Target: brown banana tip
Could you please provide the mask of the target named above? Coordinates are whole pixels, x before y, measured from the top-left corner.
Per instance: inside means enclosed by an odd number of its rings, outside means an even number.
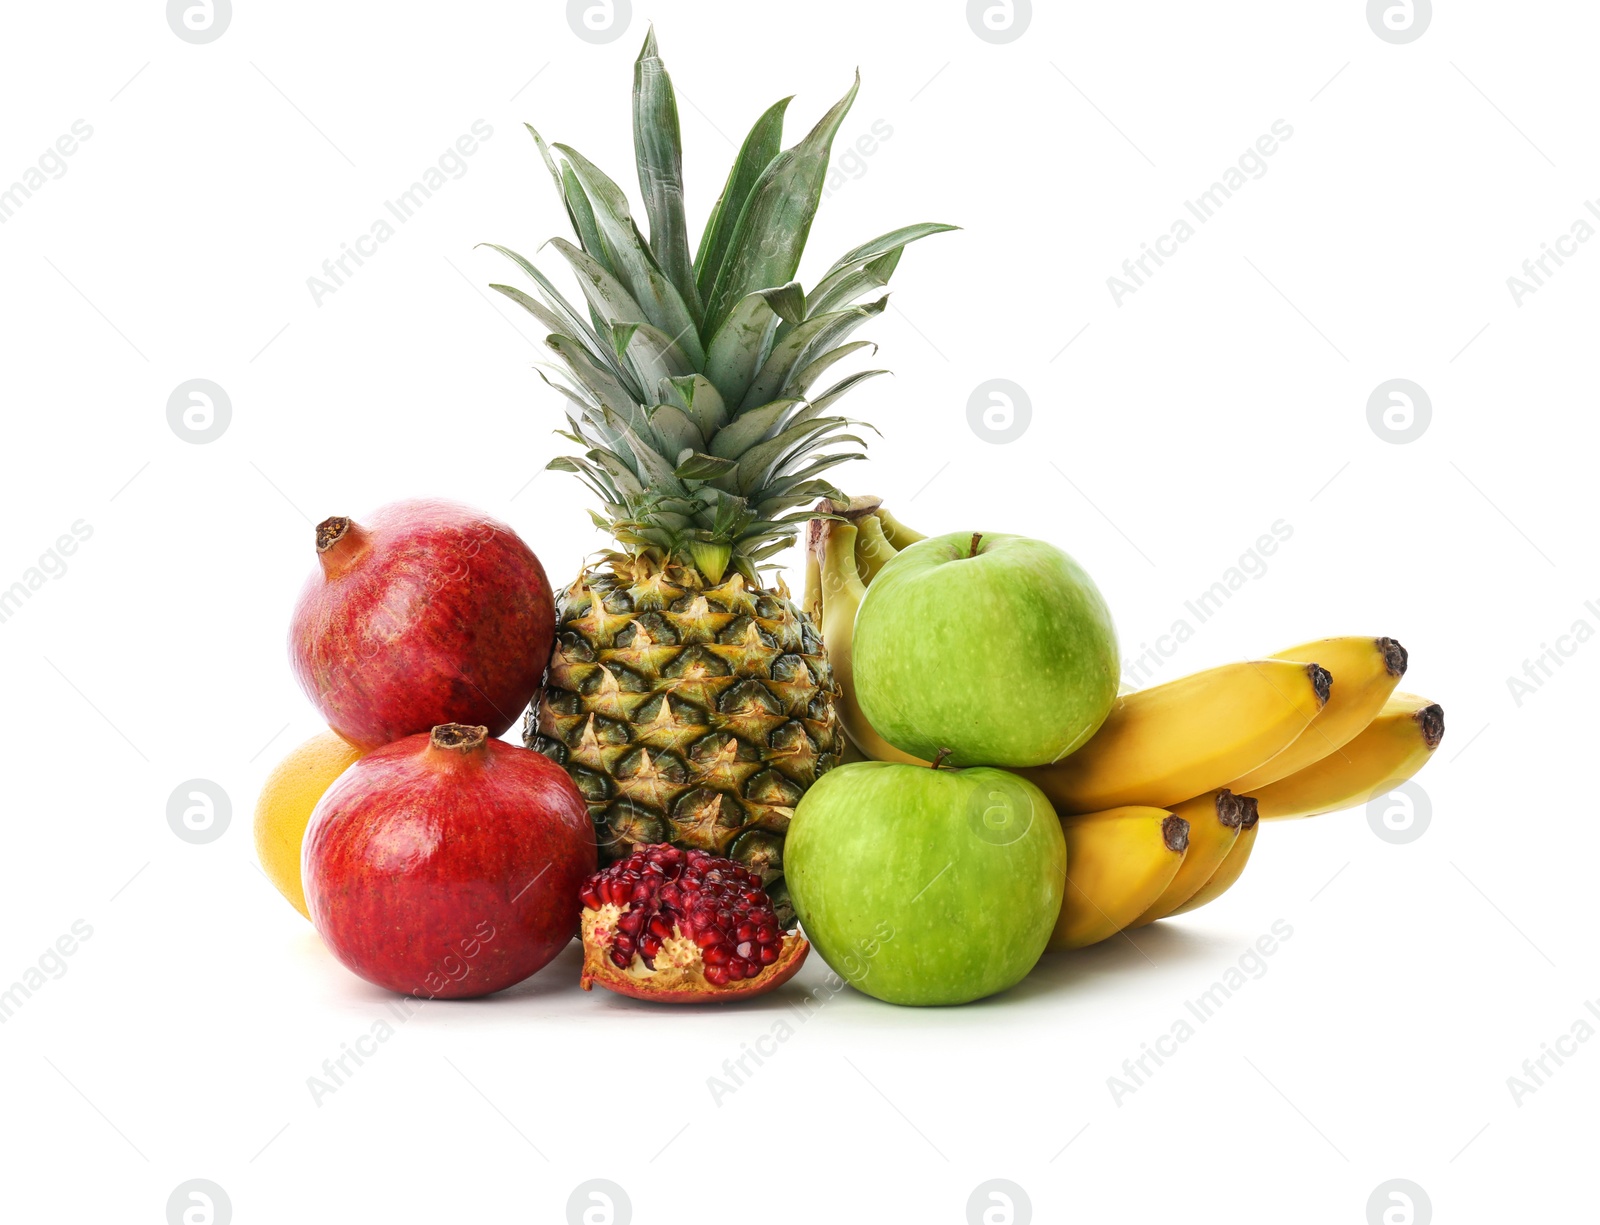
[[[1186,819],[1175,814],[1168,814],[1162,821],[1162,832],[1164,843],[1169,850],[1181,854],[1187,850],[1190,830],[1189,823]]]
[[[1376,638],[1376,643],[1384,659],[1386,670],[1389,675],[1398,679],[1403,677],[1408,667],[1408,652],[1397,640],[1385,637]]]
[[[1241,807],[1241,813],[1239,825],[1241,832],[1252,829],[1259,823],[1259,808],[1257,798],[1246,796],[1236,797]]]
[[[1237,829],[1241,826],[1244,810],[1243,797],[1237,796],[1226,787],[1217,792],[1214,804],[1219,821],[1225,827]]]
[[[1437,748],[1443,737],[1445,729],[1442,705],[1433,704],[1418,712],[1416,717],[1420,725],[1426,746],[1431,751]]]
[[[1319,709],[1326,703],[1331,693],[1333,678],[1330,672],[1315,663],[1310,663],[1306,667],[1318,700]]]

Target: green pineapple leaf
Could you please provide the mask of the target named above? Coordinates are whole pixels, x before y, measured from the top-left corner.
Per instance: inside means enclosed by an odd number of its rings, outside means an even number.
[[[904,247],[896,248],[858,269],[847,274],[826,293],[812,296],[808,303],[808,314],[814,316],[829,313],[845,307],[866,293],[873,292],[888,285],[904,251]]]
[[[680,460],[675,470],[675,475],[684,480],[713,481],[737,472],[738,461],[696,452],[686,459]]]
[[[867,320],[883,312],[888,304],[886,297],[873,304],[852,306],[830,314],[810,317],[776,345],[750,386],[742,403],[746,406],[760,404],[780,394],[789,386],[791,377]]]
[[[765,360],[770,341],[780,321],[769,302],[766,291],[757,291],[746,296],[712,336],[703,370],[728,405],[737,405],[744,401],[751,381]]]
[[[649,409],[649,425],[660,446],[662,455],[681,456],[686,452],[692,453],[704,447],[706,443],[694,422],[679,409],[671,405],[661,404]]]
[[[609,264],[643,310],[648,320],[682,343],[698,366],[704,360],[695,319],[681,295],[662,271],[634,223],[624,193],[605,173],[569,146],[559,144],[554,146],[568,158],[574,173],[593,203],[595,219]]]
[[[782,130],[785,113],[792,98],[785,98],[774,104],[759,118],[747,136],[734,162],[721,195],[709,216],[696,256],[694,269],[701,302],[707,301],[723,264],[741,213],[753,187],[781,150]]]
[[[805,395],[813,384],[836,363],[863,349],[870,348],[876,353],[876,345],[869,341],[855,341],[833,348],[790,377],[787,386],[792,394]]]
[[[861,245],[842,256],[828,271],[812,292],[810,298],[813,302],[828,295],[846,275],[917,240],[935,234],[957,230],[959,227],[938,223],[920,223],[898,229]],[[814,306],[811,313],[817,313]]]
[[[557,192],[561,197],[574,231],[587,251],[598,260],[604,258],[594,220],[592,206],[569,168],[557,162],[541,135],[531,125],[525,124],[527,130],[535,140],[540,156],[554,180]]]
[[[633,104],[635,152],[640,186],[650,227],[650,249],[694,316],[698,314],[699,297],[691,262],[684,206],[681,135],[673,84],[658,53],[657,40],[652,26],[635,64]]]
[[[684,377],[666,379],[659,385],[662,402],[672,403],[683,410],[696,424],[704,437],[709,438],[726,424],[727,414],[724,400],[713,384],[700,373]]]
[[[796,406],[805,403],[803,399],[781,399],[743,412],[711,440],[711,453],[722,457],[736,459],[780,430]]]
[[[860,89],[859,73],[848,92],[799,144],[780,154],[763,171],[742,210],[706,308],[706,322],[712,331],[746,295],[761,288],[784,284],[794,278],[821,197],[833,140]]]

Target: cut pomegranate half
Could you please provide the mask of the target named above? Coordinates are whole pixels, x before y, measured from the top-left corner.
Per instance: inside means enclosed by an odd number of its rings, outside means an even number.
[[[666,844],[647,845],[590,877],[581,890],[584,957],[581,985],[587,991],[596,983],[612,991],[635,998],[670,1003],[699,1003],[752,997],[779,987],[797,972],[809,952],[809,944],[795,932],[783,932],[757,874],[731,860]]]

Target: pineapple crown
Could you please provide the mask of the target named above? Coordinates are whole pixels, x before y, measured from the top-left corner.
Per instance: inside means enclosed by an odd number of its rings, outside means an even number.
[[[835,262],[808,294],[794,278],[824,186],[832,141],[856,96],[860,79],[800,142],[780,148],[787,97],[766,110],[745,139],[696,249],[691,255],[685,218],[680,131],[675,95],[651,29],[634,67],[633,120],[636,163],[651,238],[645,241],[617,184],[575,150],[531,134],[565,204],[578,243],[550,240],[575,274],[589,309],[581,314],[529,260],[493,243],[533,281],[536,296],[507,285],[492,285],[550,329],[546,343],[559,360],[544,377],[569,402],[567,438],[585,452],[551,461],[550,468],[574,473],[597,495],[605,513],[590,516],[630,552],[690,564],[713,583],[733,568],[756,583],[758,563],[787,547],[813,512],[800,509],[818,498],[846,499],[822,474],[861,455],[853,421],[830,411],[848,391],[884,370],[859,371],[813,396],[810,389],[832,366],[870,344],[844,341],[858,326],[886,309],[887,296],[860,305],[856,300],[886,285],[908,243],[954,227],[929,223],[904,227],[853,249]]]

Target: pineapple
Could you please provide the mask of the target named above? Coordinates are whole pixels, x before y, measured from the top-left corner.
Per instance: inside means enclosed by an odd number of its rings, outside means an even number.
[[[856,373],[813,395],[825,371],[868,345],[844,339],[887,304],[856,299],[886,285],[907,243],[952,227],[926,223],[897,230],[848,252],[807,294],[794,279],[823,187],[832,143],[860,82],[796,146],[779,149],[787,98],[765,111],[746,138],[694,254],[687,240],[676,99],[652,30],[634,67],[633,113],[636,160],[650,236],[646,243],[617,184],[576,151],[535,138],[579,241],[551,240],[573,270],[588,304],[580,313],[529,260],[496,246],[533,280],[535,293],[494,285],[548,328],[556,376],[546,378],[568,401],[567,438],[583,451],[549,466],[577,475],[600,502],[594,521],[617,541],[559,597],[557,639],[544,693],[525,721],[525,742],[563,764],[587,799],[605,863],[645,843],[668,842],[731,857],[761,872],[781,903],[781,844],[795,806],[809,784],[839,760],[844,738],[834,713],[835,686],[816,626],[795,606],[781,581],[772,589],[761,576],[814,513],[800,509],[819,498],[846,499],[822,474],[859,455],[861,441],[832,409],[851,388],[882,370]]]

